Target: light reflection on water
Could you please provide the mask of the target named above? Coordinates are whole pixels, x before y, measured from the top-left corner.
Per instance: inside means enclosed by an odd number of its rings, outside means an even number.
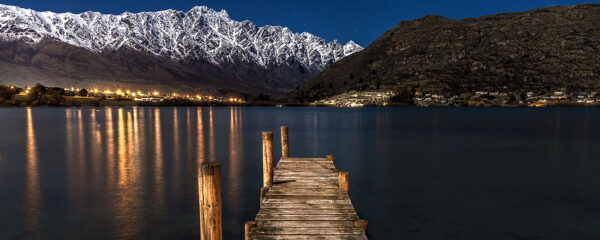
[[[40,217],[42,209],[41,202],[41,195],[39,179],[39,174],[38,157],[34,125],[34,121],[31,108],[27,108],[27,133],[26,131],[27,140],[26,159],[27,157],[26,170],[25,200],[23,209],[25,218],[25,228],[27,232],[27,237],[32,237],[39,238],[40,226]]]
[[[290,126],[291,156],[323,156],[334,153],[338,169],[350,172],[350,194],[360,216],[370,220],[370,239],[483,239],[600,239],[600,215],[596,209],[600,197],[600,126],[592,123],[600,121],[600,111],[595,109],[389,109],[273,108],[124,108],[50,108],[0,109],[0,132],[10,137],[0,137],[0,232],[0,239],[55,237],[81,239],[132,238],[177,239],[198,238],[197,166],[204,161],[218,161],[222,163],[224,239],[240,239],[243,235],[243,222],[252,219],[257,211],[261,181],[261,130],[274,130],[276,157],[280,155],[278,136],[279,125]]]

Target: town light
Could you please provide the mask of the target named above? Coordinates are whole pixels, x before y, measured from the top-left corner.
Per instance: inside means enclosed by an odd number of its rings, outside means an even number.
[[[153,94],[154,96],[158,96],[160,93],[158,91],[154,91]]]

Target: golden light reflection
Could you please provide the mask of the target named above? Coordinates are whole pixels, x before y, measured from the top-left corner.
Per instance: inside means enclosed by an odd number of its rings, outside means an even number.
[[[131,170],[131,166],[134,159],[134,127],[132,118],[132,114],[129,110],[127,113],[127,165]]]
[[[118,111],[118,143],[117,148],[118,146],[118,181],[119,185],[125,184],[128,173],[126,166],[127,158],[127,150],[125,131],[125,124],[123,110],[124,109],[120,108],[116,111]]]
[[[192,153],[193,155],[192,146],[192,136],[191,119],[190,110],[189,106],[186,110],[186,126],[187,138],[186,147],[187,159],[190,160],[193,158]],[[188,163],[193,161],[187,161]]]
[[[101,153],[102,137],[101,132],[98,126],[96,118],[96,109],[92,109],[90,117],[90,123],[89,125],[93,143],[90,145],[90,149],[91,153],[90,153],[94,175],[95,176],[100,176],[101,166]]]
[[[228,176],[230,184],[229,186],[228,193],[231,197],[227,199],[229,199],[228,205],[229,205],[236,209],[240,207],[239,205],[240,203],[239,199],[241,198],[240,194],[242,191],[242,187],[241,172],[243,168],[242,163],[243,162],[240,157],[240,149],[243,145],[242,144],[241,132],[242,132],[240,119],[238,117],[238,113],[241,109],[237,107],[231,107],[230,110],[229,142],[229,171]],[[240,216],[235,216],[233,217],[237,218]],[[238,213],[237,211],[234,213]]]
[[[154,116],[154,122],[155,144],[155,163],[154,167],[155,187],[155,195],[154,202],[155,200],[154,208],[155,214],[159,215],[164,209],[164,180],[163,173],[164,175],[163,164],[163,150],[162,141],[161,130],[160,109],[155,107]]]
[[[26,135],[27,139],[26,156],[27,160],[26,165],[25,200],[24,204],[25,218],[25,227],[28,233],[34,233],[39,231],[39,223],[41,212],[41,193],[39,181],[39,174],[38,157],[34,126],[34,122],[31,108],[27,108],[27,130]]]
[[[215,152],[215,138],[213,120],[213,109],[211,106],[209,109],[209,161],[214,162],[216,161]]]
[[[144,148],[145,150],[145,131],[142,131],[142,129],[146,129],[144,127],[145,116],[144,118],[144,110],[139,108],[135,107],[134,115],[135,133],[136,138],[135,145],[135,150],[139,159],[144,159],[145,155]],[[141,162],[136,163],[141,165]]]
[[[173,181],[175,186],[174,189],[178,189],[177,187],[179,183],[179,178],[181,171],[180,153],[179,138],[179,125],[178,112],[177,107],[173,108],[173,166],[174,164],[173,170],[173,174],[172,174],[174,181]]]
[[[105,108],[106,124],[106,142],[107,170],[107,182],[112,183],[114,179],[114,155],[115,153],[114,132],[112,114],[112,108]]]
[[[115,235],[119,238],[126,239],[131,238],[136,235],[139,231],[138,225],[131,226],[122,224],[137,221],[139,215],[136,211],[136,205],[139,204],[139,191],[136,190],[137,169],[133,168],[134,156],[134,132],[132,116],[131,112],[126,111],[122,108],[118,109],[117,133],[118,137],[118,179],[116,189],[116,193],[113,205],[115,207],[114,212]]]
[[[84,175],[86,168],[85,147],[85,143],[83,122],[82,113],[82,109],[78,109],[77,113],[78,129],[78,155],[79,173]],[[85,179],[87,178],[82,178]]]
[[[66,138],[66,149],[65,149],[67,157],[67,172],[75,172],[75,167],[73,166],[75,161],[74,148],[73,149],[74,143],[74,136],[72,118],[72,109],[67,108],[65,111]],[[68,175],[68,184],[69,192],[74,191],[73,181],[76,181]]]

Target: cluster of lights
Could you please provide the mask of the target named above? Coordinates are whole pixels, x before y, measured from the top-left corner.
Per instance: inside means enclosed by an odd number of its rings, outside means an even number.
[[[229,98],[228,101],[231,102],[243,102],[241,98]]]
[[[107,89],[103,91],[97,88],[95,88],[89,91],[95,94],[101,93],[107,95],[129,96],[136,97],[141,97],[150,96],[157,97],[162,96],[160,92],[156,91],[145,93],[139,90],[135,91],[118,89],[113,91],[114,90]],[[182,98],[200,100],[214,100],[213,96],[203,96],[198,94],[196,95],[182,94],[174,92],[167,96],[175,98]],[[231,102],[243,102],[241,98],[229,98],[228,100]]]
[[[119,89],[115,90],[108,89],[102,90],[98,88],[94,88],[89,90],[90,93],[97,94],[114,95],[121,96],[144,97],[152,96],[153,97],[157,97],[164,96],[158,91],[154,91],[145,93],[140,90],[134,91],[128,89],[126,90]],[[175,98],[182,98],[201,101],[204,100],[212,101],[214,99],[213,96],[203,96],[199,94],[193,95],[185,94],[185,95],[174,92],[168,96]],[[229,102],[240,103],[244,102],[242,98],[230,97],[224,100]],[[69,88],[64,88],[65,91],[79,92],[82,89],[71,87]],[[26,95],[30,93],[31,87],[28,87],[22,94]],[[16,88],[13,84],[9,88],[14,89]]]
[[[151,93],[149,92],[146,94],[139,90],[135,91],[127,90],[123,91],[122,89],[118,89],[114,91],[109,89],[102,91],[97,88],[95,88],[90,91],[95,94],[102,93],[106,95],[112,95],[127,96],[131,96],[135,97],[140,96],[147,96],[151,95],[155,96],[159,96],[160,94],[159,92],[155,91]]]

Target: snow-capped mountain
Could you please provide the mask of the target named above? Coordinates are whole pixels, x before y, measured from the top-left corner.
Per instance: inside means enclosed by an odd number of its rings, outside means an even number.
[[[53,39],[97,53],[109,50],[118,50],[124,47],[168,58],[174,61],[205,60],[217,65],[225,63],[253,63],[265,68],[289,63],[293,61],[299,62],[306,69],[321,70],[343,57],[364,49],[352,41],[343,45],[334,40],[330,42],[309,33],[295,33],[286,27],[274,26],[266,26],[260,27],[247,20],[239,22],[231,19],[225,10],[217,11],[204,6],[195,7],[186,12],[171,10],[152,12],[131,13],[127,12],[119,15],[102,14],[97,12],[86,12],[78,14],[66,13],[42,12],[0,4],[0,38],[7,40],[21,40],[31,44],[36,44],[46,38]]]

